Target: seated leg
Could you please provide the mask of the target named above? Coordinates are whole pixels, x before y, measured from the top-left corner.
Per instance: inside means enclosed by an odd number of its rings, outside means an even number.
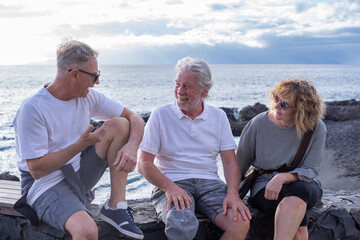
[[[234,213],[233,211],[230,207],[226,216],[221,213],[218,214],[215,218],[215,224],[225,232],[221,238],[223,240],[228,240],[237,239],[241,240],[245,239],[246,236],[250,226],[250,221],[248,220],[243,220],[239,214],[238,217],[237,221],[234,221]]]
[[[294,240],[308,240],[309,237],[308,230],[307,226],[300,226],[298,229],[294,238]]]
[[[275,226],[274,230],[276,237],[285,235],[289,234],[281,232],[288,227],[283,227],[283,223],[292,225],[291,236],[287,236],[292,239],[300,234],[299,236],[307,235],[307,230],[308,229],[303,229],[307,227],[307,218],[306,211],[312,208],[316,203],[320,195],[320,189],[315,182],[308,183],[303,181],[297,181],[290,184],[284,184],[279,196],[278,200],[268,200],[264,198],[264,193],[265,189],[263,189],[256,194],[252,199],[252,201],[255,206],[268,214],[275,215],[275,220],[274,222]],[[301,221],[295,220],[296,216],[299,212],[303,217]],[[283,218],[287,215],[291,216],[289,219]],[[293,212],[291,211],[295,211],[295,219],[292,215]],[[287,205],[291,205],[295,204],[294,208]],[[297,226],[293,225],[294,221],[296,222]],[[295,201],[287,201],[292,199],[295,199]],[[306,230],[306,234],[304,234],[305,230]],[[300,208],[301,210],[297,209]]]
[[[97,226],[93,219],[84,211],[78,211],[69,217],[65,224],[65,228],[70,234],[74,240],[80,240],[84,239],[90,240],[94,240],[98,239],[98,231]]]
[[[276,211],[274,223],[275,227],[274,232],[274,239],[287,239],[292,240],[294,237],[306,212],[307,205],[303,200],[299,198],[294,196],[286,197],[279,203]]]
[[[73,191],[66,180],[63,180],[46,191],[36,200],[32,206],[36,211],[42,221],[58,229],[69,232],[73,239],[98,239],[98,230],[96,224],[89,214],[85,211],[87,210],[84,204]]]
[[[115,208],[117,203],[120,201],[125,201],[126,182],[127,178],[127,173],[122,171],[116,171],[113,164],[117,156],[119,151],[127,142],[129,135],[129,123],[127,119],[119,117],[113,117],[110,121],[106,130],[106,134],[103,140],[95,145],[96,151],[99,157],[103,159],[107,159],[110,170],[110,176],[111,188],[110,199],[109,203],[110,207]]]
[[[117,171],[115,166],[113,164],[118,155],[121,148],[127,143],[129,135],[130,129],[129,121],[127,119],[119,117],[113,117],[110,121],[106,130],[106,134],[103,140],[95,145],[97,154],[103,159],[107,159],[110,170],[110,178],[111,186],[110,199],[105,203],[100,212],[99,216],[100,218],[113,226],[122,233],[133,238],[142,239],[144,236],[140,229],[135,225],[131,209],[127,207],[126,197],[125,199],[127,176],[128,176],[127,172],[121,171]]]
[[[227,195],[227,186],[223,181],[219,180],[201,179],[196,180],[196,191],[200,197],[197,201],[196,207],[198,211],[205,215],[217,226],[224,231],[224,233],[221,239],[245,239],[250,225],[250,221],[244,221],[239,213],[238,217],[236,221],[234,221],[234,211],[230,208],[227,209],[228,211],[227,215],[223,215],[223,202]]]

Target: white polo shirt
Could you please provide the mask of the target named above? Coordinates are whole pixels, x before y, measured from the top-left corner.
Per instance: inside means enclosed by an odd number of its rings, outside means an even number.
[[[153,111],[147,123],[143,139],[140,145],[140,149],[156,156],[155,160],[155,164],[162,173],[171,180],[175,181],[192,178],[213,179],[219,179],[216,158],[221,151],[236,149],[236,145],[228,119],[224,111],[218,108],[213,107],[204,103],[204,109],[202,113],[193,120],[182,112],[175,103],[162,106]]]

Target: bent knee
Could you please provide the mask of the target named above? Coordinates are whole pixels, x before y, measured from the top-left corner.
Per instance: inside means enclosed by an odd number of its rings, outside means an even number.
[[[246,236],[250,228],[250,220],[244,220],[241,218],[236,221],[232,220],[226,224],[225,225],[224,229],[223,229],[227,237],[229,237],[225,239],[245,239]],[[222,227],[220,226],[219,226],[220,228]]]
[[[73,239],[94,239],[98,239],[98,230],[97,226],[95,222],[91,223],[93,224],[90,224],[78,226],[70,232],[69,232],[71,235]]]
[[[78,211],[70,216],[66,222],[65,225],[65,229],[69,232],[73,239],[98,239],[98,229],[96,224],[94,220],[84,211]]]
[[[109,120],[110,122],[109,126],[111,127],[118,128],[129,128],[130,124],[128,120],[129,119],[127,119],[123,117],[114,117]]]
[[[128,119],[121,117],[114,117],[109,120],[109,124],[108,128],[114,131],[114,133],[119,134],[119,133],[124,135],[125,134],[129,134],[130,127],[130,123],[129,123]]]
[[[241,235],[245,234],[249,231],[250,227],[250,220],[244,220],[241,218],[236,221],[233,221],[226,227],[225,231],[233,233],[233,235]]]
[[[297,196],[288,196],[290,197],[286,197],[281,200],[283,201],[280,201],[279,206],[281,206],[289,204],[300,207],[303,205],[305,205],[306,207],[307,204],[303,199]]]

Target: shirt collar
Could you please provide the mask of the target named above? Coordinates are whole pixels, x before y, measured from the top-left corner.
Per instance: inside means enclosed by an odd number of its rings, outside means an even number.
[[[185,114],[183,113],[176,103],[176,99],[173,103],[174,110],[176,115],[178,118],[179,119],[186,118],[190,118]],[[208,106],[204,101],[203,103],[204,107],[203,112],[194,119],[194,120],[197,119],[206,120],[206,119],[208,115],[209,109],[208,111]]]

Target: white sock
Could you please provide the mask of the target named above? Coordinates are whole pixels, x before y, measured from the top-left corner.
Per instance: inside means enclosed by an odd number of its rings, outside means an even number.
[[[127,209],[128,205],[127,206],[127,201],[121,201],[117,203],[117,209]],[[105,209],[108,210],[108,209],[117,210],[115,209],[110,208],[108,204],[109,200],[107,200],[104,204]]]
[[[127,206],[127,201],[121,201],[117,203],[117,209],[127,209],[128,205]]]

